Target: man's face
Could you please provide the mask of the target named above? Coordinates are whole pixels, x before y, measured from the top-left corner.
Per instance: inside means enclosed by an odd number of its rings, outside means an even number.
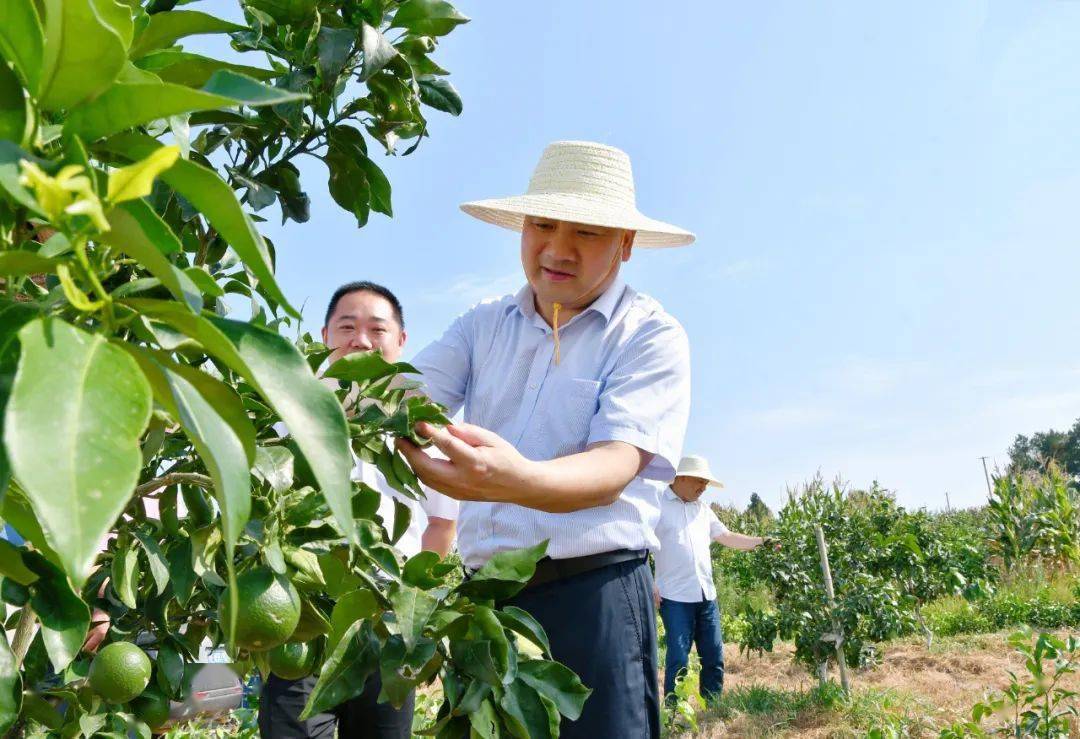
[[[322,330],[323,343],[333,350],[329,358],[330,364],[349,353],[380,350],[383,357],[390,362],[398,361],[406,340],[406,334],[397,320],[391,303],[380,295],[366,291],[356,291],[343,296],[338,302],[328,323]]]
[[[706,489],[708,485],[708,481],[700,478],[685,476],[677,476],[672,483],[671,486],[678,497],[688,502],[693,502],[699,499]]]
[[[544,304],[560,303],[569,308],[583,308],[606,290],[617,276],[620,263],[629,260],[634,235],[632,231],[573,223],[545,218],[526,216],[521,239],[521,257],[525,275],[537,298]]]

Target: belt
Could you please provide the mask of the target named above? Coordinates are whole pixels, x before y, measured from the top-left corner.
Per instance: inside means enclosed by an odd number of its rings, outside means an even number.
[[[604,567],[626,562],[644,560],[648,554],[647,550],[635,550],[621,549],[612,551],[578,557],[559,559],[544,558],[538,561],[535,572],[525,586],[526,589],[565,579]]]

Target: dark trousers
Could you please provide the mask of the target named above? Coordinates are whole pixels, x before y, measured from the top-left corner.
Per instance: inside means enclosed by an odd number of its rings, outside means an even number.
[[[696,644],[701,664],[699,691],[702,697],[707,699],[718,697],[723,688],[724,662],[722,636],[719,611],[714,600],[705,600],[693,603],[661,599],[660,612],[665,629],[667,645],[664,688],[665,696],[673,693],[678,674],[686,668],[692,643]]]
[[[295,681],[285,680],[272,674],[264,685],[260,699],[258,721],[260,736],[264,739],[334,739],[336,727],[339,739],[410,739],[415,696],[412,692],[401,709],[395,709],[388,703],[378,704],[377,698],[381,689],[381,680],[376,672],[368,681],[360,695],[341,704],[331,712],[318,714],[303,722],[299,717],[316,683],[314,676]]]
[[[502,605],[512,605],[526,610],[540,622],[549,637],[554,658],[571,668],[593,692],[585,703],[583,713],[577,721],[562,720],[560,735],[563,739],[658,739],[660,733],[655,612],[652,601],[652,575],[646,559],[611,565],[525,590]]]

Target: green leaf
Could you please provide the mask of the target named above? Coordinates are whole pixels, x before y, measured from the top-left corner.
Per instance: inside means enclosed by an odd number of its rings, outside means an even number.
[[[559,712],[571,720],[578,720],[585,702],[592,690],[583,685],[578,677],[570,669],[558,662],[531,660],[525,660],[518,663],[518,678],[554,703]]]
[[[29,155],[12,142],[0,139],[0,187],[7,195],[10,200],[38,215],[44,215],[40,209],[34,196],[19,181],[21,174],[18,162],[24,160],[34,161],[36,158]]]
[[[0,253],[0,274],[20,276],[35,274],[55,274],[59,260],[42,256],[35,252],[27,251],[7,251]]]
[[[0,575],[25,586],[31,584],[38,576],[26,567],[22,558],[22,550],[5,539],[0,539]]]
[[[402,371],[398,366],[385,360],[379,351],[351,353],[337,360],[326,369],[323,377],[359,383],[369,382],[387,377]]]
[[[170,228],[154,211],[146,201],[139,199],[111,209],[107,215],[111,228],[99,236],[100,240],[113,246],[135,259],[161,282],[172,293],[175,298],[197,314],[203,308],[202,293],[186,273],[175,266],[165,255],[181,251],[180,242]]]
[[[363,53],[363,60],[360,77],[360,81],[365,81],[383,69],[399,53],[378,29],[364,22],[361,28],[361,46]]]
[[[438,554],[430,551],[424,550],[407,560],[403,568],[401,577],[403,582],[409,585],[426,589],[437,587],[443,583],[443,576],[454,567],[448,563],[444,566],[449,569],[442,571],[444,567]]]
[[[306,720],[312,715],[326,711],[362,693],[369,676],[379,667],[379,642],[369,622],[363,621],[351,625],[324,664],[315,686],[300,716],[300,720]]]
[[[196,576],[192,566],[193,554],[193,548],[190,539],[184,538],[167,551],[167,557],[169,564],[170,576],[177,602],[182,606],[186,605],[193,592]]]
[[[98,95],[112,84],[126,62],[133,31],[130,9],[112,0],[43,0],[45,11],[45,43],[42,63],[43,69],[36,95],[39,105],[46,110],[70,109],[82,102]]]
[[[191,439],[214,482],[214,493],[219,505],[227,557],[231,562],[232,552],[249,518],[251,501],[247,458],[241,441],[229,425],[187,377],[176,372],[170,366],[157,362],[145,351],[133,346],[124,345],[138,362],[154,391],[155,398],[178,420],[186,435]]]
[[[468,22],[468,18],[456,10],[450,3],[443,0],[406,0],[399,8],[390,27],[403,28],[418,36],[441,36],[450,33],[456,26]]]
[[[40,77],[44,48],[44,34],[36,6],[33,0],[5,0],[0,6],[0,54],[13,64],[27,90],[36,91],[40,89]]]
[[[399,500],[394,497],[394,518],[393,529],[391,537],[391,542],[395,544],[398,542],[407,530],[411,519],[411,512],[410,508]]]
[[[178,692],[183,683],[185,668],[184,660],[178,649],[169,641],[165,641],[159,647],[155,661],[157,668],[159,685],[171,696],[175,696]]]
[[[375,595],[367,588],[350,591],[339,598],[331,613],[330,621],[331,625],[326,648],[328,652],[333,652],[337,645],[348,631],[351,626],[364,619],[370,618],[380,610]]]
[[[529,613],[519,608],[512,606],[506,606],[494,613],[499,621],[508,629],[524,637],[543,650],[547,656],[551,656],[550,644],[543,626]]]
[[[149,22],[136,39],[131,48],[130,55],[131,59],[137,59],[153,50],[170,46],[179,39],[190,35],[236,32],[246,30],[245,26],[235,24],[198,11],[170,11],[151,14]]]
[[[277,23],[285,25],[293,25],[302,24],[312,16],[316,6],[315,0],[248,0],[248,5],[267,14]]]
[[[520,591],[535,572],[536,563],[546,554],[547,540],[533,547],[497,553],[470,578],[457,587],[459,594],[474,598],[497,600],[508,598]]]
[[[415,686],[424,669],[436,654],[437,644],[429,639],[424,639],[412,649],[407,648],[402,638],[393,634],[386,642],[380,655],[381,687],[379,700],[387,699],[392,706],[400,709]]]
[[[16,339],[18,331],[28,322],[39,315],[37,307],[27,304],[0,300],[0,435],[4,425],[4,414],[10,394],[12,381],[17,368],[19,353]],[[3,501],[3,494],[7,487],[11,472],[5,448],[0,444],[0,501]],[[8,253],[0,257],[0,263],[11,254],[19,253]]]
[[[301,604],[301,615],[297,627],[289,638],[288,642],[307,642],[329,633],[331,626],[329,621],[323,613],[307,599],[302,597]]]
[[[344,410],[333,392],[312,374],[303,356],[292,343],[278,334],[254,325],[210,316],[209,322],[231,341],[248,368],[244,374],[278,413],[311,469],[338,525],[348,540],[355,541],[355,525],[352,517],[350,473],[353,465]]]
[[[553,703],[519,679],[509,685],[499,700],[499,707],[507,721],[513,735],[522,739],[552,739],[559,736],[559,714]]]
[[[138,550],[130,546],[117,551],[112,563],[111,576],[112,585],[121,602],[130,608],[135,609],[137,602],[138,580]]]
[[[116,83],[96,98],[70,110],[63,129],[89,140],[103,138],[136,126],[178,114],[232,107],[270,105],[304,99],[305,95],[266,85],[256,80],[229,70],[218,70],[201,90],[170,83]]]
[[[136,63],[139,68],[157,75],[162,82],[172,83],[196,88],[204,86],[214,73],[220,70],[229,70],[262,81],[274,79],[281,74],[277,71],[236,64],[175,49],[167,49],[152,52],[140,58]]]
[[[358,160],[361,168],[365,173],[369,187],[370,195],[370,205],[371,209],[392,217],[391,186],[389,180],[378,166],[372,160],[365,156]]]
[[[287,448],[280,446],[273,446],[269,447],[257,446],[254,467],[254,472],[269,484],[274,491],[281,493],[291,488],[294,480],[294,456]]]
[[[29,104],[21,84],[9,67],[0,60],[0,139],[7,139],[20,143],[26,141],[33,130],[33,112]]]
[[[152,576],[155,582],[156,591],[158,595],[163,594],[169,585],[169,565],[150,529],[137,527],[133,532],[146,553]]]
[[[35,551],[24,554],[24,563],[40,577],[31,587],[32,594],[30,604],[41,623],[43,641],[54,671],[62,672],[77,655],[83,643],[90,624],[90,609],[75,592],[65,574]]]
[[[435,77],[418,79],[420,99],[423,103],[438,110],[449,113],[454,116],[459,116],[463,110],[463,105],[460,95],[454,86],[446,79]]]
[[[468,716],[472,728],[473,736],[479,739],[497,739],[501,736],[499,719],[491,699],[485,699],[480,705],[479,709]]]
[[[22,678],[19,671],[19,667],[7,641],[6,634],[0,633],[0,735],[6,736],[8,731],[12,728],[18,719],[22,703]]]
[[[329,170],[328,190],[335,202],[356,217],[358,227],[363,227],[367,223],[371,207],[371,194],[366,174],[353,150],[339,145],[335,132],[339,129],[347,127],[338,126],[331,132],[328,150],[324,160]]]
[[[324,27],[319,30],[317,39],[318,63],[319,72],[323,80],[333,83],[343,70],[356,37],[356,32],[349,28],[338,28]]]
[[[51,547],[57,552],[66,572],[79,587],[88,576],[99,544],[126,505],[136,483],[141,465],[140,437],[151,415],[150,387],[136,363],[123,350],[109,344],[103,336],[89,334],[57,319],[36,319],[19,330],[22,353],[5,417],[4,440],[14,473],[38,517]]]
[[[400,631],[407,650],[411,651],[419,640],[428,621],[435,611],[439,604],[439,600],[426,592],[415,587],[401,586],[390,598]]]
[[[295,317],[299,317],[277,285],[266,244],[237,200],[232,188],[211,170],[188,160],[180,160],[162,175],[162,180],[192,203],[236,252],[259,281],[269,297]],[[106,148],[135,160],[143,158],[161,145],[154,140],[141,134],[127,134],[108,140]]]
[[[162,172],[172,166],[181,154],[177,146],[162,146],[145,158],[133,164],[113,170],[108,174],[107,199],[114,204],[145,197],[151,193],[154,179]]]

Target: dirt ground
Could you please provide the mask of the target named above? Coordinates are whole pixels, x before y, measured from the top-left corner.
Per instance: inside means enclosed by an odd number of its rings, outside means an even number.
[[[914,723],[912,736],[937,736],[935,728],[968,717],[971,705],[982,698],[989,689],[1002,689],[1009,684],[1008,670],[1026,672],[1022,657],[1006,644],[1007,632],[951,638],[937,641],[928,649],[924,640],[915,638],[895,642],[885,647],[880,665],[852,672],[851,678],[855,699],[853,708],[824,711],[808,709],[793,717],[783,710],[774,715],[736,712],[724,720],[709,714],[701,716],[701,732],[683,735],[703,738],[732,737],[797,736],[810,738],[865,736],[865,728],[856,730],[860,702],[874,704],[873,710],[884,710],[906,717]],[[816,683],[803,668],[793,662],[791,645],[780,645],[774,653],[759,656],[739,654],[736,646],[725,647],[726,678],[725,688],[760,686],[794,691],[811,689]],[[1063,680],[1063,687],[1080,691],[1080,676],[1073,674]]]

